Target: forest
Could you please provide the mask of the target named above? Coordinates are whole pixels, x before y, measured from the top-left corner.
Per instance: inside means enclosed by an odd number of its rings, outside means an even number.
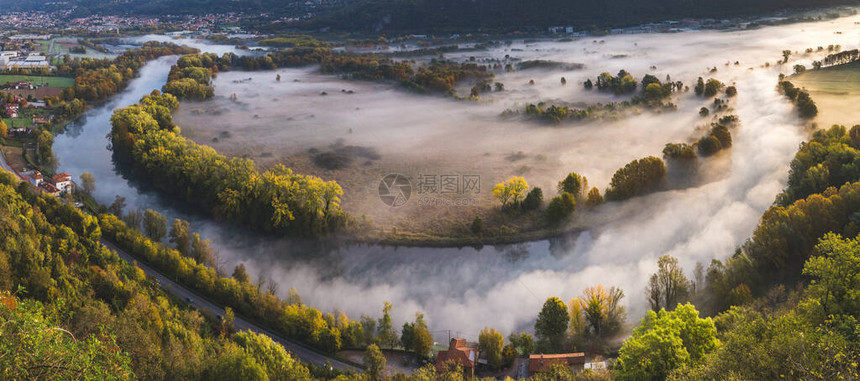
[[[169,296],[137,267],[124,261],[100,244],[102,233],[100,218],[83,213],[55,197],[36,195],[28,183],[20,182],[10,173],[3,171],[0,175],[0,280],[0,358],[0,378],[5,379],[272,379],[311,380],[310,371],[269,338],[249,332],[234,332],[229,314],[220,322],[184,306]]]

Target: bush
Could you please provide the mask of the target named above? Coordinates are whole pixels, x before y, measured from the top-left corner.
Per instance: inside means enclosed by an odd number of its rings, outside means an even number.
[[[522,206],[525,211],[537,210],[541,208],[543,203],[543,198],[542,189],[538,187],[534,187],[528,194],[522,203]]]
[[[562,195],[554,197],[550,202],[546,210],[546,214],[547,218],[551,224],[558,224],[570,217],[574,212],[576,205],[575,197],[571,194],[565,191]]]

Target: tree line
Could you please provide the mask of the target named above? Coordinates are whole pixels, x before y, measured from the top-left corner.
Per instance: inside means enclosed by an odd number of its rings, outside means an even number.
[[[346,225],[347,217],[340,207],[342,190],[336,182],[322,180],[316,177],[296,174],[280,164],[260,174],[252,160],[226,157],[217,153],[212,147],[201,146],[181,136],[169,113],[179,105],[173,95],[154,92],[138,104],[115,110],[111,118],[112,129],[110,136],[115,157],[122,162],[127,163],[135,174],[151,180],[155,187],[179,199],[204,209],[217,218],[260,229],[267,232],[312,237],[330,233]]]
[[[267,337],[246,331],[237,333],[232,326],[231,311],[221,321],[180,305],[142,272],[140,268],[124,261],[100,244],[102,233],[99,218],[85,214],[55,197],[36,194],[27,183],[18,181],[13,174],[0,171],[0,216],[5,216],[0,227],[0,333],[4,337],[0,352],[0,379],[76,378],[93,379],[162,379],[166,378],[211,379],[221,377],[240,379],[282,379],[311,380],[311,371],[290,356],[284,348]]]

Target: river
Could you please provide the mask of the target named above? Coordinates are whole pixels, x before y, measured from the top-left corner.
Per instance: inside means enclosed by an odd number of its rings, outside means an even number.
[[[240,227],[213,222],[200,213],[176,205],[117,173],[108,146],[109,118],[113,109],[136,103],[143,96],[163,85],[175,56],[150,61],[124,91],[107,104],[89,111],[55,139],[54,148],[61,169],[77,177],[83,172],[92,172],[96,179],[95,199],[109,205],[117,194],[126,198],[128,208],[154,209],[169,217],[189,220],[193,229],[211,241],[219,253],[222,268],[231,273],[236,263],[244,263],[252,277],[263,276],[277,282],[279,295],[285,296],[291,286],[296,288],[306,303],[328,312],[339,310],[356,319],[363,313],[378,316],[385,301],[394,303],[395,327],[412,318],[417,310],[424,313],[438,342],[449,332],[474,340],[483,326],[495,327],[505,333],[530,327],[547,296],[558,296],[566,301],[580,294],[583,288],[599,283],[624,288],[631,318],[638,319],[646,308],[642,290],[648,276],[656,270],[656,258],[666,253],[678,257],[690,275],[695,262],[709,263],[711,259],[725,259],[751,234],[760,217],[786,183],[789,162],[807,133],[788,102],[775,89],[777,75],[791,68],[721,68],[740,90],[735,111],[743,121],[727,159],[727,176],[697,187],[652,194],[632,202],[608,204],[601,210],[603,223],[567,240],[539,241],[515,245],[456,248],[415,248],[360,245],[328,249],[293,240],[261,236]],[[628,49],[631,57],[612,62],[616,67],[640,58],[644,49],[653,49],[651,55],[676,54],[681,46],[690,60],[673,56],[665,65],[683,61],[684,68],[696,65],[697,72],[728,60],[723,53],[732,52],[730,57],[744,57],[747,67],[779,56],[782,46],[801,48],[838,41],[847,49],[856,48],[860,18],[854,16],[827,22],[794,25],[735,32],[691,32],[661,35],[607,36],[605,46],[618,57]],[[555,56],[564,56],[564,50],[546,50]],[[846,34],[832,35],[837,28]]]

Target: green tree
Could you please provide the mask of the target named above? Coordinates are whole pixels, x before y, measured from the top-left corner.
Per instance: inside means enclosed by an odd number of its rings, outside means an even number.
[[[502,360],[503,366],[507,368],[512,366],[514,363],[518,354],[517,350],[513,344],[508,344],[503,348],[502,353]]]
[[[236,280],[241,283],[246,283],[250,282],[250,278],[243,263],[239,263],[239,264],[235,266],[232,276]]]
[[[564,179],[558,183],[557,189],[559,194],[566,192],[571,194],[578,198],[581,197],[584,192],[586,182],[583,177],[578,174],[574,172],[570,172]]]
[[[717,330],[711,318],[701,319],[695,307],[688,303],[680,306],[674,311],[659,310],[659,312],[649,311],[640,324],[633,332],[632,336],[625,341],[620,350],[616,367],[618,380],[657,380],[664,379],[675,369],[696,364],[706,355],[719,347],[720,342],[717,338]]]
[[[522,203],[523,209],[527,211],[540,209],[543,203],[543,194],[542,189],[538,187],[535,187],[530,190],[525,198]]]
[[[502,334],[494,329],[485,327],[479,334],[479,348],[481,352],[486,358],[489,367],[494,370],[498,369],[503,365],[502,353],[504,342],[504,338]]]
[[[392,304],[386,301],[383,308],[383,316],[379,319],[377,328],[378,332],[378,340],[381,346],[388,348],[393,348],[398,344],[399,340],[397,333],[393,328],[390,313],[392,309]]]
[[[504,182],[496,184],[492,191],[493,194],[502,204],[503,209],[509,202],[514,205],[518,205],[520,199],[525,193],[528,190],[529,186],[525,179],[522,177],[513,176]]]
[[[177,250],[184,255],[189,256],[192,254],[192,250],[191,245],[192,241],[189,222],[187,221],[179,219],[174,219],[169,234],[169,241],[174,244]]]
[[[855,316],[860,315],[860,260],[860,242],[857,238],[848,240],[834,233],[827,233],[816,246],[815,250],[819,255],[810,258],[806,263],[803,269],[803,274],[812,278],[809,288],[809,293],[817,299],[823,316],[828,316],[838,314],[845,314]]]
[[[386,359],[377,345],[371,343],[366,349],[364,356],[364,364],[366,367],[366,372],[371,381],[383,379],[386,365]]]
[[[249,331],[241,331],[233,335],[233,340],[249,354],[260,364],[263,366],[270,380],[295,381],[310,381],[312,378],[308,369],[295,359],[280,345],[274,342],[270,337]]]
[[[687,279],[678,263],[678,259],[665,254],[658,259],[658,271],[650,277],[645,291],[652,310],[659,311],[660,309],[673,310],[675,306],[688,300],[690,296],[692,287],[692,283]]]
[[[567,308],[562,300],[556,297],[550,297],[544,304],[539,314],[534,327],[538,342],[538,347],[541,351],[551,353],[558,353],[563,352],[569,320]]]
[[[645,158],[633,161],[616,171],[611,180],[610,187],[606,190],[605,195],[606,199],[612,201],[622,200],[637,196],[642,195],[655,190],[664,181],[666,174],[666,167],[662,160],[654,156],[650,156]]]
[[[483,220],[479,217],[481,216],[475,216],[470,227],[470,231],[474,234],[478,235],[482,233],[484,225],[483,224]]]
[[[144,214],[143,220],[144,232],[148,238],[156,242],[160,242],[167,234],[167,221],[165,217],[156,211],[149,209],[147,209]]]
[[[508,340],[523,356],[527,356],[531,354],[534,350],[534,343],[532,335],[525,332],[518,333],[520,334],[513,333],[509,336]]]
[[[573,215],[576,207],[576,201],[574,196],[568,192],[564,192],[559,196],[554,197],[547,206],[546,213],[547,218],[551,224],[559,224]]]

